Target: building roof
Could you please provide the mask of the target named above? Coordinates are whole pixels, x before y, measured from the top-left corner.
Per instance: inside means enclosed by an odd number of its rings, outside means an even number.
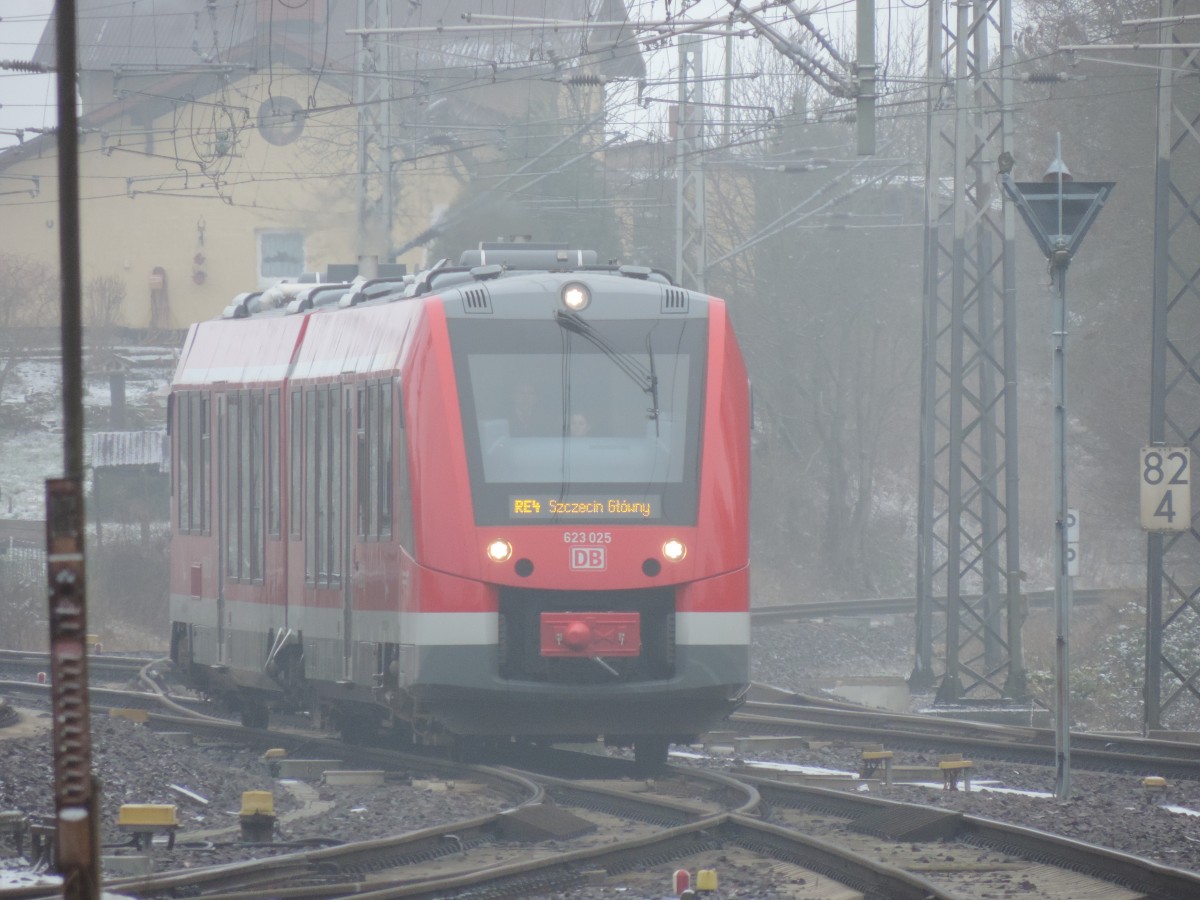
[[[96,432],[89,436],[89,459],[92,469],[155,466],[161,473],[167,471],[169,459],[169,441],[165,430],[132,432]]]
[[[78,65],[81,71],[165,72],[227,64],[234,49],[250,46],[256,49],[248,65],[267,69],[273,64],[272,46],[284,41],[312,68],[352,71],[363,41],[345,31],[358,27],[358,0],[309,0],[299,3],[282,0],[152,0],[77,0]],[[440,69],[477,65],[496,68],[537,64],[555,67],[595,64],[609,77],[637,77],[645,71],[637,47],[622,39],[631,36],[625,28],[610,25],[570,28],[552,22],[627,22],[628,12],[622,0],[401,0],[390,0],[391,27],[442,31],[414,31],[391,40],[402,56],[401,66]],[[55,22],[52,14],[33,60],[50,67],[56,63]],[[487,30],[465,30],[470,24]],[[546,25],[528,27],[529,21]]]
[[[180,101],[206,96],[239,77],[283,67],[305,73],[349,93],[364,42],[345,31],[358,27],[358,0],[76,0],[78,60],[81,82],[91,74],[116,76],[114,100],[85,111],[79,127],[98,129],[135,111],[143,120],[166,111]],[[624,0],[390,0],[391,26],[426,30],[392,38],[392,70],[411,95],[436,100],[440,89],[450,101],[440,120],[498,124],[508,117],[504,109],[475,105],[463,87],[510,78],[564,78],[583,66],[607,79],[643,77],[645,62],[628,26],[607,24],[574,28],[541,22],[629,22]],[[0,152],[0,169],[48,152],[57,144],[52,131]],[[33,60],[52,68],[56,63],[55,18],[52,13]],[[157,78],[153,92],[120,89],[122,79]],[[455,30],[470,24],[489,27],[487,31]]]

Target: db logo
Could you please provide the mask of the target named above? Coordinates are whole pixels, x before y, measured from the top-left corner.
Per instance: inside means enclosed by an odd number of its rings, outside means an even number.
[[[572,546],[570,550],[570,568],[574,570],[602,570],[606,568],[606,547],[594,547]]]

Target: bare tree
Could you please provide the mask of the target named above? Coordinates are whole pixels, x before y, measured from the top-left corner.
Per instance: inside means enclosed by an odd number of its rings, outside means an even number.
[[[44,571],[44,561],[40,552],[21,547],[12,547],[0,560],[0,633],[5,634],[4,645],[8,648],[30,648],[43,646],[46,627],[44,619],[44,575],[40,577],[39,567]]]
[[[83,290],[84,313],[91,349],[94,354],[103,355],[111,352],[115,344],[117,330],[122,323],[121,307],[127,295],[126,282],[117,275],[95,276],[89,280]]]
[[[23,354],[26,342],[21,331],[32,327],[49,325],[54,319],[59,291],[59,279],[49,266],[28,256],[0,252],[0,402],[3,398],[6,383]]]
[[[760,73],[755,78],[736,81],[732,89],[728,149],[707,159],[709,290],[729,299],[754,381],[756,402],[754,542],[761,566],[758,585],[766,594],[774,581],[783,590],[807,587],[843,593],[898,589],[911,578],[911,518],[904,486],[912,483],[916,451],[916,399],[920,328],[920,192],[911,179],[919,173],[923,134],[904,102],[921,59],[913,34],[897,32],[886,58],[889,80],[880,79],[897,99],[880,102],[880,160],[857,159],[847,101],[827,95],[766,44],[749,44],[738,69]]]

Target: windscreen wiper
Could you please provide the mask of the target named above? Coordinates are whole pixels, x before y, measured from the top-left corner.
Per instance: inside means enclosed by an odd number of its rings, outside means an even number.
[[[657,435],[659,412],[658,384],[649,334],[646,343],[649,363],[648,367],[632,356],[617,350],[589,323],[576,313],[557,309],[555,316],[557,324],[566,331],[580,336],[591,343],[607,356],[613,363],[643,391],[651,395],[652,406],[647,410],[647,417],[655,422]]]

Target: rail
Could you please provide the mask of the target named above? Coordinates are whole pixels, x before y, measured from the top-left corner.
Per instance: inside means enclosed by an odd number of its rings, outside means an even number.
[[[757,624],[836,616],[856,616],[916,614],[917,599],[913,597],[889,597],[883,598],[840,599],[756,607],[751,610],[752,621]],[[1072,598],[1075,605],[1093,605],[1124,600],[1136,600],[1140,596],[1136,590],[1127,588],[1074,589]],[[1022,596],[1030,607],[1049,608],[1053,605],[1053,590],[1025,592]],[[935,607],[945,608],[946,596],[933,597]],[[972,594],[967,599],[974,600],[979,598]]]

